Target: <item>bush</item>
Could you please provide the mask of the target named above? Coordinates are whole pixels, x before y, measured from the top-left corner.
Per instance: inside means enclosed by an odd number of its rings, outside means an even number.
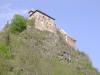
[[[27,20],[27,25],[34,26],[35,26],[35,19],[31,19]]]
[[[26,29],[26,25],[27,21],[23,16],[19,15],[15,15],[11,21],[10,26],[10,28],[11,32],[16,33],[22,32],[22,31]]]
[[[0,43],[0,55],[8,59],[9,58],[11,57],[10,47],[6,44],[4,43]]]

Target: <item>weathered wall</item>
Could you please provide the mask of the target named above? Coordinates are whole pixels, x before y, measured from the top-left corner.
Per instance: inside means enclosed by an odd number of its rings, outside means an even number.
[[[60,31],[63,35],[67,44],[74,48],[76,44],[76,42],[73,38],[68,35],[68,33],[67,33],[63,30],[61,29]]]
[[[54,20],[38,12],[35,12],[30,18],[30,19],[34,18],[35,20],[35,28],[36,28],[43,31],[44,30],[50,31],[51,32],[55,32],[56,30],[56,26]]]
[[[75,47],[76,43],[76,41],[70,37],[68,35],[67,39],[67,43],[72,47]]]
[[[36,28],[42,31],[46,30],[52,32],[54,32],[55,34],[57,27],[56,29],[56,25],[54,21],[54,20],[49,17],[45,15],[40,13],[41,12],[35,12],[34,14],[29,17],[29,19],[31,19],[35,20],[35,28]],[[76,41],[67,34],[64,30],[60,30],[60,31],[63,35],[65,38],[66,43],[68,43],[71,47],[75,47]],[[30,28],[30,27],[29,26],[29,28]]]

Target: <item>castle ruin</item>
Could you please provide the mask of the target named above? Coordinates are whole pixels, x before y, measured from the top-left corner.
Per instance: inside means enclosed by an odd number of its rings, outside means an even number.
[[[35,20],[35,28],[40,30],[43,31],[49,31],[55,33],[57,29],[55,22],[55,19],[43,12],[39,10],[30,10],[28,14],[29,14],[29,19],[31,19]],[[74,47],[75,47],[76,43],[76,40],[70,36],[63,30],[60,29],[59,31],[62,33],[65,38],[65,40],[69,46]]]
[[[68,44],[72,47],[74,47],[75,49],[76,41],[73,37],[69,36],[70,35],[63,30],[63,29],[60,29],[60,31],[63,35],[67,43]]]

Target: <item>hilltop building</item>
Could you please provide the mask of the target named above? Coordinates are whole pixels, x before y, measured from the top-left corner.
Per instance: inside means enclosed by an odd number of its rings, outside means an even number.
[[[55,19],[54,18],[39,10],[30,10],[28,14],[29,14],[29,19],[33,19],[35,22],[35,28],[36,28],[42,31],[46,31],[44,30],[49,31],[55,33],[57,29],[55,22]],[[60,31],[63,35],[65,37],[65,41],[68,42],[66,43],[72,47],[75,47],[76,41],[76,40],[67,34],[64,30],[60,30]]]
[[[46,30],[51,32],[55,32],[56,30],[56,28],[55,19],[43,12],[39,10],[32,10],[30,11],[29,12],[29,19],[32,19],[32,17],[35,21],[35,28],[36,28],[43,31]]]

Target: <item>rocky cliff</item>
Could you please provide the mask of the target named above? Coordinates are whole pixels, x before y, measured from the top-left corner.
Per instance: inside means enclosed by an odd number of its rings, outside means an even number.
[[[10,32],[6,29],[5,29],[1,32],[0,33],[0,75],[100,75],[100,73],[93,67],[91,62],[86,54],[68,46],[59,30],[57,30],[57,34],[46,31],[40,31],[34,28],[34,23],[31,23],[33,27],[29,30],[26,29],[20,32],[15,34],[15,33]],[[9,27],[10,26],[6,27],[9,28]]]

